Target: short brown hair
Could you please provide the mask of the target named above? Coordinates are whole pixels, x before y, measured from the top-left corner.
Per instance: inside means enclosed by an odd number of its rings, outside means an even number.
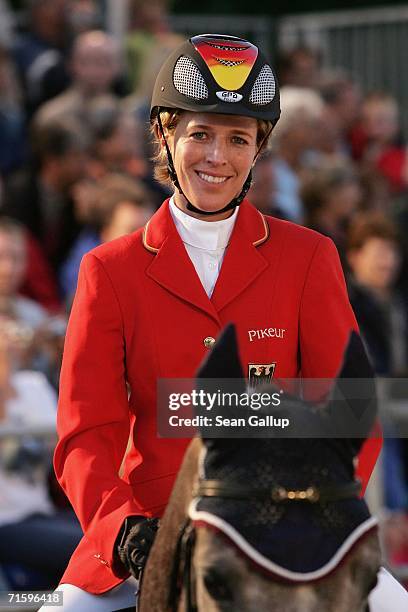
[[[151,127],[151,132],[154,144],[156,148],[156,153],[152,159],[155,165],[154,170],[154,176],[157,181],[164,185],[168,186],[172,184],[169,174],[168,167],[168,163],[166,150],[162,148],[157,137],[158,127],[157,117]],[[181,117],[182,110],[176,109],[169,109],[160,111],[160,117],[163,128],[170,132],[174,131]],[[257,119],[257,145],[261,147],[261,151],[266,147],[273,124],[269,121]]]
[[[354,218],[350,226],[347,239],[347,251],[353,251],[361,249],[370,238],[379,238],[393,243],[399,247],[399,237],[396,225],[385,215],[381,212],[375,211],[369,211],[363,212]]]

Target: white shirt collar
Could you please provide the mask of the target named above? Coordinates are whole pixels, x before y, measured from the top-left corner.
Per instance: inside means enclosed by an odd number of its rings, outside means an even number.
[[[190,246],[209,251],[214,251],[218,249],[226,249],[238,215],[238,206],[234,211],[232,215],[226,219],[218,221],[210,222],[193,217],[187,214],[176,206],[174,202],[174,196],[172,196],[169,205],[170,211],[178,232],[183,242]]]

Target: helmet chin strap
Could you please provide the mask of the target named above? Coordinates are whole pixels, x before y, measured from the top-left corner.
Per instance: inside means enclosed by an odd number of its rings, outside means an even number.
[[[202,215],[207,216],[211,216],[218,215],[227,211],[232,210],[239,206],[245,197],[251,185],[252,181],[252,171],[250,171],[248,176],[242,188],[240,193],[237,197],[233,199],[223,208],[219,210],[215,211],[204,211],[200,209],[195,206],[190,202],[179,188],[180,194],[181,192],[187,202],[186,207],[188,211],[196,213]]]
[[[244,183],[239,195],[231,200],[225,207],[216,211],[205,211],[198,208],[191,203],[182,191],[175,169],[172,157],[164,132],[160,115],[160,108],[157,115],[157,117],[160,131],[164,141],[168,160],[168,164],[167,166],[170,178],[172,182],[179,192],[185,199],[187,203],[186,207],[188,211],[204,216],[211,216],[218,215],[233,209],[239,206],[245,197],[249,190],[252,182],[252,168],[250,171],[247,178]],[[255,156],[253,164],[255,162],[264,143],[273,129],[271,129],[262,141]]]

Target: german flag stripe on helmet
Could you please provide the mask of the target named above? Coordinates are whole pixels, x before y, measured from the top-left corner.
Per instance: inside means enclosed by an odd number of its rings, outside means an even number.
[[[225,90],[231,91],[235,91],[239,89],[243,86],[251,71],[254,65],[258,55],[258,48],[254,45],[246,41],[235,41],[219,38],[210,38],[206,36],[195,36],[190,41],[207,65],[213,77],[218,85]]]

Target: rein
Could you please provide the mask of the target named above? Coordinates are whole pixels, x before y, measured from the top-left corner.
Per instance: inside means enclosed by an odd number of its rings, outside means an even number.
[[[269,488],[254,488],[226,483],[220,480],[200,480],[193,492],[193,498],[200,497],[217,497],[223,499],[249,499],[272,500],[277,503],[323,503],[357,497],[361,490],[361,484],[358,480],[340,485],[328,485],[323,487],[311,486],[302,490],[295,490],[287,489],[279,485]],[[195,528],[188,518],[183,526],[178,538],[171,578],[171,585],[168,604],[172,612],[177,612],[183,587],[186,594],[186,603],[185,612],[198,612],[196,600],[192,561],[195,541]]]
[[[172,612],[177,612],[180,598],[183,586],[184,586],[186,595],[186,612],[198,612],[195,596],[194,582],[192,578],[192,558],[195,541],[195,530],[191,523],[190,519],[187,519],[180,533],[177,544],[171,579],[171,585],[168,604]]]

